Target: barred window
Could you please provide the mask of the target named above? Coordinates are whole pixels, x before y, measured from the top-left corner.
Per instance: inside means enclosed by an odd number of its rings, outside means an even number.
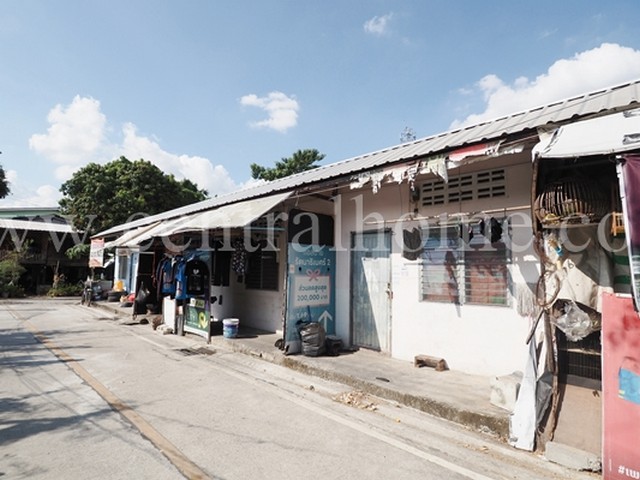
[[[264,243],[259,249],[248,254],[247,270],[246,277],[246,286],[248,289],[269,290],[277,291],[279,288],[279,265],[276,251],[265,248]]]
[[[460,271],[460,244],[459,227],[449,227],[432,228],[425,232],[424,240],[422,283],[423,300],[456,303],[460,303],[459,287]]]
[[[492,219],[472,224],[464,224],[432,227],[423,231],[424,246],[422,268],[422,300],[429,301],[462,304],[495,305],[509,305],[509,296],[508,265],[510,261],[510,252],[504,241],[503,222]]]
[[[506,172],[504,168],[465,174],[450,176],[447,183],[442,178],[437,178],[424,182],[420,187],[420,199],[422,207],[428,207],[475,200],[502,197],[506,196]]]

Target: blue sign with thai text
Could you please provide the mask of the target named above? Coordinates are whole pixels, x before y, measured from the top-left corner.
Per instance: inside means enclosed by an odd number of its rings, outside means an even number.
[[[285,353],[296,353],[301,351],[301,345],[298,330],[300,324],[306,322],[318,322],[322,324],[327,335],[335,335],[335,250],[329,246],[303,245],[296,243],[289,243],[288,250],[287,293],[287,303],[285,337]]]

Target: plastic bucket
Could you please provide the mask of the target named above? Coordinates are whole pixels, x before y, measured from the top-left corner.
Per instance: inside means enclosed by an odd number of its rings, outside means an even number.
[[[239,319],[235,318],[230,318],[226,319],[223,319],[222,323],[223,325],[223,337],[228,338],[236,338],[238,333]]]

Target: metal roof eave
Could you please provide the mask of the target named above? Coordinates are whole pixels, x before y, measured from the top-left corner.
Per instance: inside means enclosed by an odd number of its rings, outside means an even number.
[[[139,245],[154,238],[167,237],[183,233],[202,232],[223,229],[243,228],[258,218],[266,214],[292,195],[291,191],[245,201],[206,211],[197,212],[169,220],[155,222],[149,226],[138,227],[124,234],[116,240],[107,243],[104,247],[124,247],[131,248]]]
[[[534,147],[533,158],[574,158],[599,155],[611,155],[640,149],[640,109],[635,109],[581,121],[565,125],[555,130],[551,135],[541,136],[541,141]]]
[[[53,222],[30,220],[20,220],[0,218],[0,228],[9,230],[30,231],[71,234],[77,232],[73,226],[68,224]]]

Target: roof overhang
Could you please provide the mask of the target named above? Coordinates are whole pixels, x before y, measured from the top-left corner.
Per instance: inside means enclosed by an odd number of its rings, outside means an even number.
[[[160,222],[156,222],[151,224],[129,230],[114,240],[105,243],[104,248],[122,247],[133,247],[139,245],[138,239],[144,236],[148,232],[162,224]]]
[[[24,220],[6,219],[0,218],[0,228],[5,229],[25,231],[53,232],[58,233],[74,233],[75,229],[70,224],[42,221],[34,221]]]
[[[135,247],[153,238],[160,237],[167,237],[181,233],[198,232],[239,228],[244,228],[260,217],[264,215],[291,196],[293,192],[282,193],[223,206],[215,209],[183,216],[172,220],[168,220],[137,228],[126,233],[115,240],[107,243],[104,247]]]
[[[175,225],[171,229],[171,234],[191,232],[198,232],[217,229],[222,229],[243,228],[268,212],[291,196],[293,192],[286,192],[265,197],[246,201],[224,206],[216,209],[198,213],[188,216],[186,221]]]
[[[598,155],[607,155],[640,149],[640,109],[635,109],[565,125],[546,135],[541,135],[541,141],[534,147],[533,154],[534,158],[571,158]]]

